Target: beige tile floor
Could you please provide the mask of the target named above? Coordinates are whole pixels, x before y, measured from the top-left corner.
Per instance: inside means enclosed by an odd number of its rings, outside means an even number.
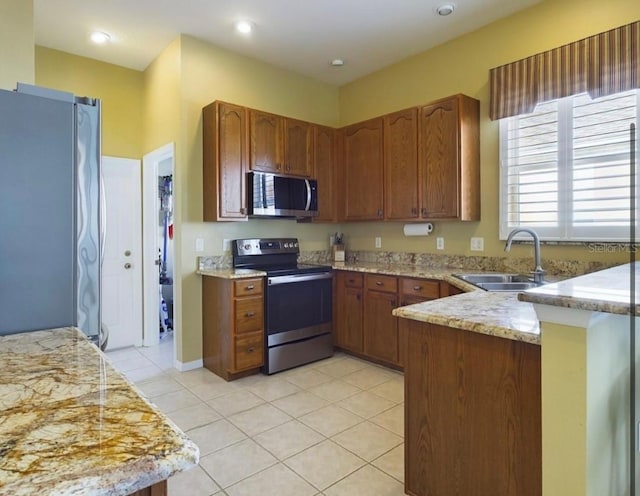
[[[169,496],[319,496],[388,496],[403,495],[404,466],[403,451],[404,394],[402,374],[340,353],[331,358],[270,376],[260,374],[228,383],[204,368],[182,373],[173,368],[173,347],[170,339],[153,348],[131,348],[107,352],[115,366],[137,385],[141,391],[198,444],[201,455],[199,466],[169,479]]]

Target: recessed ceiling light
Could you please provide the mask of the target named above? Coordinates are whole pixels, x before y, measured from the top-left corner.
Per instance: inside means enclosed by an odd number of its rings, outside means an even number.
[[[241,20],[241,21],[236,22],[235,26],[237,31],[243,34],[248,34],[252,31],[253,27],[251,22],[245,20]]]
[[[104,32],[98,31],[96,31],[92,33],[90,37],[93,42],[97,44],[104,44],[110,41],[111,37],[110,35]]]
[[[437,14],[441,16],[447,16],[453,13],[456,7],[452,4],[445,4],[438,6],[436,9]]]
[[[331,61],[331,65],[335,67],[340,67],[344,65],[344,60],[342,59],[335,59]]]

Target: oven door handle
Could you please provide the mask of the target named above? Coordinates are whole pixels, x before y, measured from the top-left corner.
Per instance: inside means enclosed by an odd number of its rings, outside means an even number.
[[[312,195],[312,191],[311,187],[310,182],[308,179],[304,179],[305,182],[307,194],[306,202],[305,211],[309,211],[311,205]]]
[[[329,279],[333,278],[332,272],[321,272],[323,273],[300,274],[281,276],[268,277],[267,282],[270,286],[281,284],[286,284],[316,280]]]

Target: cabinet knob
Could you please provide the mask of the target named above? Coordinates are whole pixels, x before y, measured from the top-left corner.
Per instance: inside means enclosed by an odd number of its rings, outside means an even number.
[[[413,289],[414,291],[418,291],[422,289],[422,286],[418,285],[414,286]]]
[[[247,317],[251,317],[255,316],[255,312],[251,311],[248,311],[246,314]]]
[[[424,217],[428,216],[427,215],[427,210],[426,208],[422,208],[421,211],[421,215]]]
[[[379,281],[377,281],[374,283],[378,286],[382,286],[383,284],[383,282]]]
[[[245,289],[245,290],[250,291],[256,288],[255,287],[254,285],[247,285]]]
[[[255,350],[255,348],[253,347],[251,347],[247,349],[248,354],[249,353],[253,353]]]

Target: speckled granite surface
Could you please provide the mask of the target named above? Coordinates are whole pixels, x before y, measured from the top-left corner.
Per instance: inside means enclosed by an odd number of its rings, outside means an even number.
[[[220,268],[213,267],[215,268],[199,269],[195,272],[200,275],[215,277],[226,279],[240,279],[256,277],[262,277],[266,276],[266,272],[262,271],[247,269],[238,269],[219,267]]]
[[[393,315],[404,318],[462,329],[475,332],[540,345],[540,330],[537,316],[532,304],[518,301],[517,293],[493,292],[486,292],[480,290],[398,308],[393,311]]]
[[[640,308],[640,261],[633,264],[627,264],[536,288],[523,293],[519,297],[520,301],[570,308],[625,315],[630,314],[638,315]],[[632,275],[636,283],[632,287]]]
[[[62,328],[0,337],[0,496],[64,495],[109,496],[126,495],[159,482],[178,472],[194,466],[199,458],[198,447],[158,410],[140,396],[136,389],[113,368],[107,358],[76,328]]]

